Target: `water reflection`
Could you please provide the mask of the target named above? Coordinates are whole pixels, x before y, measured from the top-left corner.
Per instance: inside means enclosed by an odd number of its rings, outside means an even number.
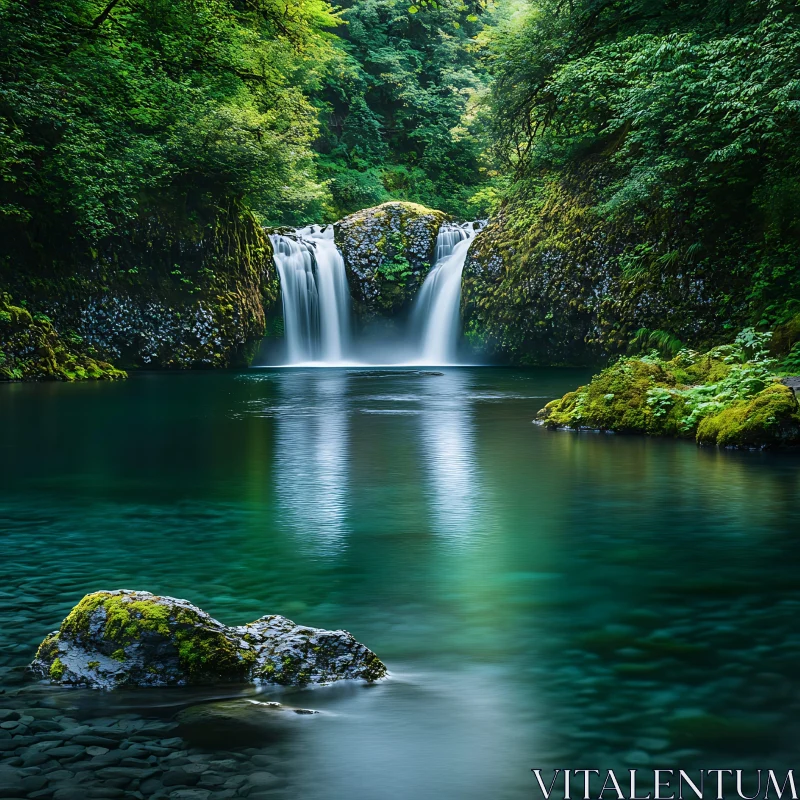
[[[309,626],[345,627],[387,661],[393,678],[375,687],[338,686],[281,696],[285,703],[323,713],[286,717],[253,734],[246,756],[284,782],[268,796],[322,800],[529,798],[536,793],[530,769],[594,765],[617,770],[656,765],[692,769],[723,764],[781,767],[795,763],[800,724],[799,460],[787,455],[699,450],[691,443],[545,431],[530,423],[543,398],[561,393],[586,379],[558,371],[465,370],[423,371],[275,371],[244,374],[138,375],[120,384],[0,387],[0,684],[5,708],[31,701],[74,705],[79,694],[23,685],[21,668],[81,594],[99,588],[125,586],[190,598],[226,623],[242,623],[264,613],[283,613]],[[249,768],[222,731],[205,752],[212,780],[226,763],[238,773]],[[124,727],[150,716],[139,691],[125,712],[100,697],[91,727],[128,712]],[[81,791],[105,797],[100,776],[82,782]],[[189,730],[180,751],[195,759]],[[71,754],[63,767],[78,772]]]
[[[468,391],[469,375],[460,371],[451,371],[425,384],[421,398],[423,413],[421,417],[420,436],[432,527],[437,534],[454,540],[468,541],[479,531],[478,516],[482,501],[482,490],[478,475],[474,436],[473,407]]]
[[[348,375],[337,372],[326,374],[322,380],[316,372],[288,372],[280,378],[278,394],[282,411],[275,418],[276,431],[275,442],[274,481],[281,526],[290,529],[303,544],[322,554],[330,555],[341,551],[347,540],[347,502],[350,484],[349,467],[350,456],[348,410],[343,400],[347,394]]]

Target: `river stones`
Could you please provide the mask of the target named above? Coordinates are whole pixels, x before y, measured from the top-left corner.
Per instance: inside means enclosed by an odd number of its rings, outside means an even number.
[[[132,590],[101,591],[85,596],[56,630],[44,639],[30,668],[35,675],[59,685],[108,689],[120,686],[160,686],[250,682],[295,685],[332,682],[343,679],[377,680],[385,676],[387,670],[378,657],[344,630],[330,631],[300,626],[282,616],[268,615],[244,626],[228,627],[185,600]]]

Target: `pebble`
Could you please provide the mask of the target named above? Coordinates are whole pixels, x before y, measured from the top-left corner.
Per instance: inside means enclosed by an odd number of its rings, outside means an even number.
[[[107,749],[119,747],[119,741],[116,739],[110,738],[106,736],[99,736],[87,734],[82,734],[71,737],[71,740],[80,745],[106,748]]]
[[[30,792],[40,790],[46,786],[48,782],[47,778],[41,775],[31,775],[23,778],[22,782],[26,792]]]
[[[84,747],[79,745],[66,745],[52,748],[48,751],[48,755],[52,758],[62,759],[80,755],[84,755],[86,751]]]
[[[109,751],[108,747],[98,746],[90,746],[86,748],[86,753],[90,756],[99,756],[108,753]]]
[[[88,797],[95,798],[99,800],[114,800],[117,798],[122,798],[126,796],[126,792],[122,789],[107,785],[99,787],[87,789],[86,793]]]
[[[8,797],[12,796],[16,793],[23,793],[25,790],[22,779],[15,769],[7,767],[0,767],[0,797],[4,796]]]
[[[254,787],[265,788],[271,788],[280,784],[284,781],[272,773],[264,771],[257,771],[246,776],[247,783]]]
[[[61,727],[59,723],[52,720],[44,719],[35,720],[35,718],[30,727],[32,731],[39,733],[40,732],[48,732],[61,730]]]
[[[642,750],[637,750],[627,753],[624,757],[625,764],[638,765],[648,765],[651,761],[650,755]]]
[[[54,800],[84,800],[85,796],[85,791],[76,787],[64,787],[56,790],[53,795]]]
[[[254,765],[258,766],[262,766],[269,767],[275,765],[279,760],[278,758],[264,754],[258,754],[252,756],[250,760]]]
[[[59,710],[48,708],[34,708],[26,710],[26,714],[36,720],[52,720],[57,717],[61,716]]]
[[[176,768],[168,771],[161,777],[162,783],[166,786],[191,786],[197,783],[199,779],[198,775],[187,772],[184,768]]]

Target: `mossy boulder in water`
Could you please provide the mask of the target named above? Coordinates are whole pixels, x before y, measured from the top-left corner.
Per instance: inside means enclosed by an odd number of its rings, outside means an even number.
[[[49,317],[41,313],[31,314],[28,309],[13,304],[9,295],[0,292],[0,380],[59,380],[64,381],[87,380],[112,380],[126,377],[126,373],[99,359],[92,358],[82,338],[73,331],[62,335],[54,327]]]
[[[56,630],[43,641],[30,668],[36,675],[60,685],[102,688],[121,686],[160,686],[252,681],[288,685],[331,682],[342,679],[378,680],[386,675],[386,669],[376,655],[345,631],[330,631],[299,626],[284,617],[270,614],[244,626],[227,627],[187,601],[138,591],[120,590],[93,593],[84,597]]]
[[[793,390],[780,382],[770,368],[771,361],[757,358],[749,362],[741,349],[740,338],[748,339],[744,330],[734,345],[721,346],[702,355],[684,350],[668,362],[654,354],[638,358],[623,358],[593,377],[590,383],[547,404],[537,415],[537,422],[553,428],[585,429],[679,437],[694,437],[698,443],[725,447],[762,448],[800,445],[800,409]]]
[[[769,386],[749,400],[740,400],[721,412],[701,420],[697,432],[697,441],[702,444],[717,445],[723,447],[752,448],[800,444],[800,410],[797,399],[791,388],[779,383]]]
[[[347,271],[356,315],[365,321],[379,317],[392,317],[407,310],[411,300],[422,284],[433,263],[436,239],[441,224],[448,219],[446,213],[408,202],[388,202],[376,207],[365,209],[348,216],[335,224],[335,240],[343,255]]]

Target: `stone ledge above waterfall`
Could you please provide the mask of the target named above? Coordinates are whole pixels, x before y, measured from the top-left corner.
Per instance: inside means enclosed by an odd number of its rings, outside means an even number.
[[[433,263],[436,239],[439,227],[450,218],[443,212],[412,203],[396,201],[359,211],[334,224],[335,240],[344,258],[355,314],[363,323],[378,318],[391,318],[408,311],[411,301],[421,286]]]

